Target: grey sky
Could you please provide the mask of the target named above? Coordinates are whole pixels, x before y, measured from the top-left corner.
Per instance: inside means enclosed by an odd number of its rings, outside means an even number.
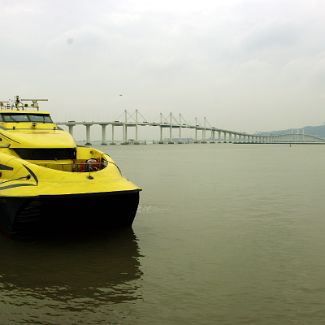
[[[188,122],[193,122],[195,117],[207,116],[213,126],[250,132],[303,126],[310,124],[322,124],[325,120],[325,3],[321,0],[230,0],[218,1],[166,0],[162,1],[148,0],[95,0],[91,1],[79,0],[0,0],[0,45],[1,97],[6,99],[17,94],[27,97],[45,97],[50,99],[48,106],[56,120],[116,120],[125,108],[131,111],[137,108],[149,120],[159,120],[159,113],[182,113]]]

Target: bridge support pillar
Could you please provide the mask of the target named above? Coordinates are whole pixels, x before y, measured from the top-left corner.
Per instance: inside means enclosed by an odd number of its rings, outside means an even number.
[[[123,125],[123,143],[121,144],[126,145],[128,144],[127,135],[127,125],[125,122]]]
[[[135,130],[135,139],[134,144],[136,145],[140,144],[138,140],[138,124],[136,121]]]
[[[215,130],[213,129],[211,129],[211,134],[210,139],[211,137],[210,143],[215,143]]]
[[[136,145],[140,144],[138,140],[138,111],[136,108],[135,115],[135,139],[134,144]]]
[[[172,117],[172,113],[170,113],[170,138],[168,144],[174,144],[172,137],[172,124],[173,118]]]
[[[107,145],[106,140],[106,130],[107,124],[100,124],[102,128],[102,143],[100,144],[104,145]]]
[[[201,143],[207,143],[206,138],[206,117],[204,117],[204,128],[202,130],[202,136]]]
[[[162,128],[163,120],[163,115],[164,114],[160,113],[160,141],[157,143],[162,144],[163,144],[163,126]]]
[[[74,124],[68,124],[69,132],[73,137],[73,127],[76,125]]]
[[[122,145],[126,145],[128,144],[127,133],[127,110],[124,111],[125,116],[123,126],[123,140]]]
[[[195,126],[195,136],[194,143],[198,143],[198,133],[197,135],[198,131],[197,126]]]
[[[114,124],[112,124],[112,138],[111,136],[112,140],[110,144],[111,145],[115,145],[116,143],[115,142],[114,135],[115,137],[114,130]]]
[[[202,132],[201,144],[202,143],[204,144],[207,143],[206,138],[206,129],[203,129]]]
[[[88,123],[83,124],[86,126],[86,144],[84,145],[91,145],[90,140],[90,127],[94,124]]]
[[[179,114],[179,135],[177,143],[179,144],[183,144],[182,135],[182,116],[183,115]]]
[[[195,136],[194,143],[198,143],[198,120],[196,116],[195,121]]]
[[[180,125],[179,127],[179,138],[177,143],[179,144],[183,144],[182,137],[182,129]]]
[[[160,139],[159,144],[163,144],[163,128],[160,124]]]

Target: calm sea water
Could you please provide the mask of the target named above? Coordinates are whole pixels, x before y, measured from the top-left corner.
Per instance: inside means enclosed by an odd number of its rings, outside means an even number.
[[[143,188],[139,210],[132,230],[107,234],[103,233],[58,240],[17,242],[0,237],[0,324],[260,324],[286,324],[317,325],[325,322],[325,146],[245,145],[216,144],[196,145],[180,145],[115,146],[102,148],[116,160],[125,175]]]

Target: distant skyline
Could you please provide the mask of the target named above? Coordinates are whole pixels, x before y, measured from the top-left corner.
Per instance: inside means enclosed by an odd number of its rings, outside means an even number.
[[[16,96],[49,98],[48,104],[41,106],[51,111],[55,120],[116,120],[126,108],[131,112],[138,108],[148,121],[159,120],[159,113],[181,113],[190,124],[197,115],[202,121],[205,115],[213,126],[252,133],[258,131],[276,130],[323,124],[325,119],[325,3],[320,0],[252,0],[202,1],[97,0],[92,1],[78,0],[0,0],[1,82],[1,100]]]

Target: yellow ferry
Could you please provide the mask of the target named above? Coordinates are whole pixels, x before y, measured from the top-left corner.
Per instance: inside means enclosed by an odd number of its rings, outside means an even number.
[[[48,100],[40,99],[21,99],[17,96],[14,102],[0,101],[0,231],[13,236],[28,233],[71,231],[81,227],[85,229],[96,228],[127,227],[132,225],[138,206],[140,188],[122,176],[120,170],[110,156],[94,148],[77,145],[71,135],[56,125],[48,112],[39,110],[39,102]]]

